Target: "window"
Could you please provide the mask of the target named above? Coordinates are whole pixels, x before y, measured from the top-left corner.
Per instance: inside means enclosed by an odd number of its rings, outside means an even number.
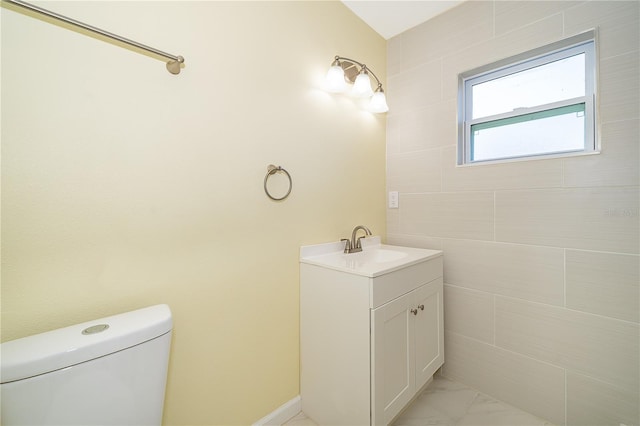
[[[595,123],[595,32],[591,31],[548,46],[462,74],[459,78],[460,93],[459,112],[459,137],[458,164],[468,164],[512,159],[596,152]]]

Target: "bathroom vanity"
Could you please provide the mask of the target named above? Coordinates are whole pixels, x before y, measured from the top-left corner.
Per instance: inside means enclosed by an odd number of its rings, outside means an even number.
[[[444,362],[443,339],[443,266],[442,251],[382,245],[379,237],[362,239],[362,253],[344,254],[344,241],[303,247],[300,254],[301,398],[303,412],[319,424],[344,425],[389,424],[416,395]]]

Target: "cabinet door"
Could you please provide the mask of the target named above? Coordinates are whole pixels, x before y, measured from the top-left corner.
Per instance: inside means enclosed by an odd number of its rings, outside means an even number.
[[[371,311],[371,318],[372,394],[372,424],[388,424],[393,418],[413,397],[415,390],[415,382],[414,367],[415,363],[414,336],[414,315],[410,312],[411,306],[414,302],[414,294],[411,292]]]
[[[422,387],[435,372],[444,362],[443,312],[443,279],[439,278],[415,290],[414,306],[419,309],[414,318],[415,322],[415,360],[416,390]]]

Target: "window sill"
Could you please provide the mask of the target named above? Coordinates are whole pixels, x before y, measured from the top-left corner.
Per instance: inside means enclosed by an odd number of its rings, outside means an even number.
[[[475,167],[485,165],[493,165],[529,161],[535,161],[557,159],[561,158],[580,157],[597,155],[601,153],[599,149],[598,151],[580,152],[575,152],[552,154],[545,154],[533,156],[500,159],[492,160],[480,161],[462,164],[456,164],[456,167]]]

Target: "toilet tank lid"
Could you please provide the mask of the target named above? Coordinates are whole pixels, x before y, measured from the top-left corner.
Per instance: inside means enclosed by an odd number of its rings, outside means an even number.
[[[172,317],[170,309],[167,305],[157,305],[87,322],[7,342],[0,344],[0,382],[5,383],[39,375],[84,362],[128,348],[153,339],[170,332],[172,328]]]

